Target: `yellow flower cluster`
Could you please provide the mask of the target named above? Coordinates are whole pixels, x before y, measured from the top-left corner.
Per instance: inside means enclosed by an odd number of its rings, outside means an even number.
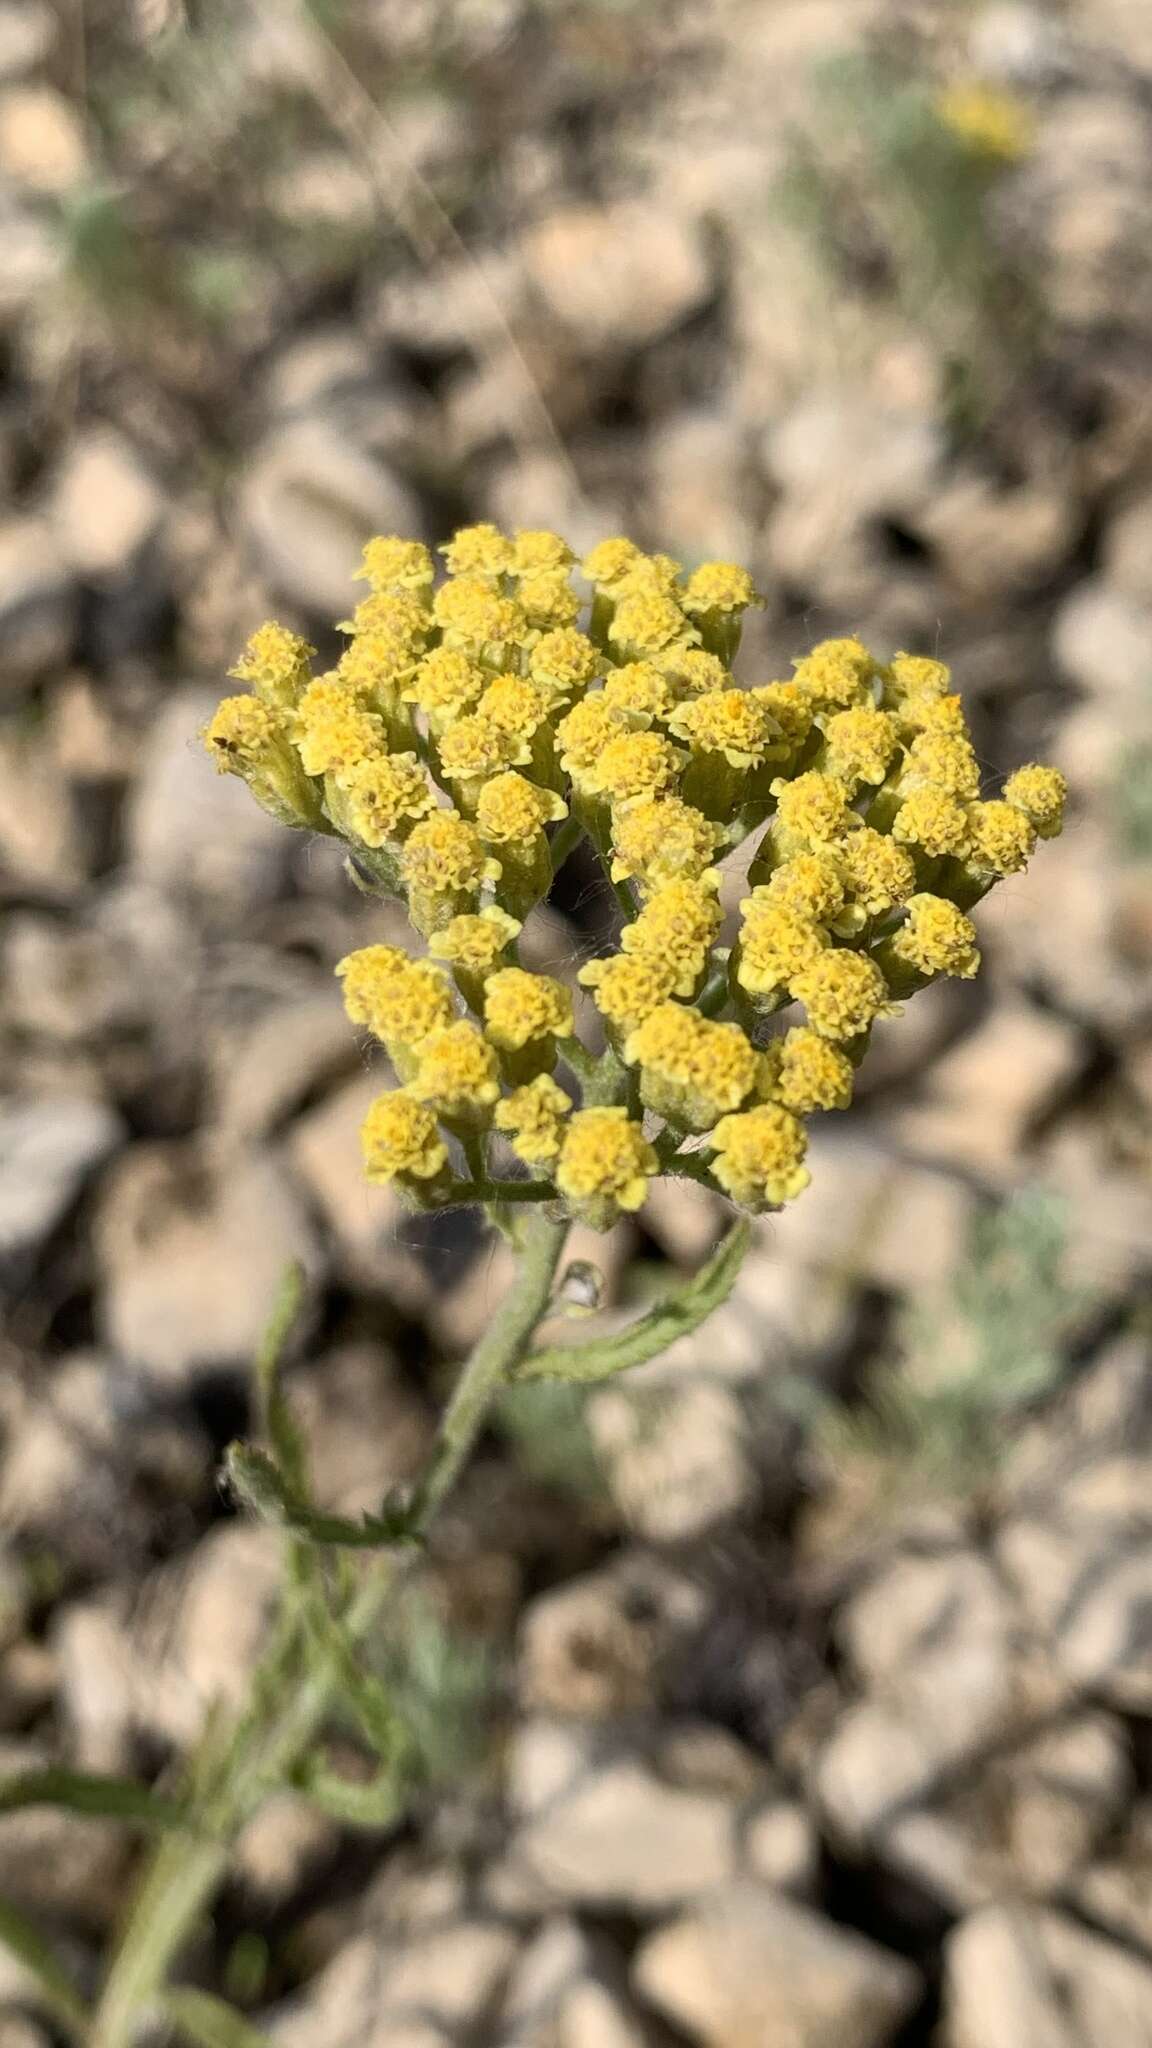
[[[578,561],[559,534],[479,524],[459,531],[442,550],[445,577],[423,542],[384,536],[368,542],[360,574],[369,590],[343,626],[348,644],[333,669],[314,675],[309,643],[274,621],[255,632],[232,672],[249,692],[224,699],[204,733],[209,753],[279,819],[343,839],[360,885],[405,902],[414,950],[369,944],[338,963],[349,1018],[383,1045],[399,1081],[374,1103],[362,1133],[367,1175],[426,1207],[462,1200],[548,1200],[599,1229],[640,1206],[656,1172],[688,1173],[754,1212],[788,1201],[806,1185],[806,1119],[847,1106],[873,1024],[938,975],[973,976],[980,962],[971,906],[1060,830],[1065,789],[1057,770],[1030,763],[989,796],[946,666],[909,653],[881,662],[855,637],[825,641],[796,663],[792,678],[742,685],[732,673],[743,619],[758,594],[739,565],[710,561],[692,569],[613,537]],[[583,965],[576,978],[599,1014],[609,1049],[597,1057],[578,1037],[577,989],[517,958],[522,928],[582,836],[624,911],[616,949]],[[720,863],[755,834],[733,944],[721,946]]]

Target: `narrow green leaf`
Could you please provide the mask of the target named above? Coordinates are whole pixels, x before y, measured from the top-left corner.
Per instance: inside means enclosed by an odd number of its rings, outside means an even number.
[[[366,1782],[358,1783],[337,1774],[313,1760],[297,1774],[296,1782],[301,1792],[340,1824],[374,1830],[391,1827],[402,1817],[404,1810],[402,1788],[395,1775],[387,1770],[382,1771]]]
[[[132,1781],[51,1767],[0,1780],[0,1813],[37,1805],[56,1805],[86,1815],[117,1818],[160,1829],[187,1829],[191,1823],[183,1807]]]
[[[226,1478],[237,1495],[258,1518],[315,1543],[345,1548],[374,1549],[397,1547],[415,1542],[410,1503],[390,1507],[386,1502],[379,1516],[365,1513],[357,1522],[315,1509],[296,1494],[272,1458],[252,1445],[236,1442],[227,1449],[224,1462]]]
[[[675,1290],[624,1330],[586,1345],[558,1345],[530,1353],[515,1370],[512,1381],[556,1379],[587,1383],[602,1381],[658,1355],[680,1338],[695,1330],[727,1298],[733,1288],[750,1241],[750,1225],[742,1219],[733,1226],[711,1258],[689,1282]]]
[[[70,2032],[86,2039],[89,2017],[83,2002],[53,1951],[39,1931],[14,1907],[0,1898],[0,1941],[36,1979],[46,2009]]]
[[[162,1995],[160,2002],[165,2015],[182,2034],[199,2048],[271,2048],[270,2036],[250,2024],[233,2006],[209,1993],[192,1986],[168,1987]]]
[[[277,1462],[293,1493],[304,1494],[307,1490],[306,1453],[303,1440],[283,1391],[279,1372],[286,1345],[300,1314],[304,1296],[305,1277],[302,1265],[294,1260],[285,1272],[255,1360],[255,1371],[263,1427]]]

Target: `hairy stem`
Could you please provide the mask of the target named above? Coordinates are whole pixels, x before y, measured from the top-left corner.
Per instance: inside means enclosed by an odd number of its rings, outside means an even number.
[[[204,1773],[199,1834],[168,1836],[153,1857],[137,1896],[93,2018],[89,2048],[130,2048],[157,2006],[169,1971],[213,1897],[227,1869],[236,1839],[246,1823],[307,1753],[341,1690],[340,1661],[310,1662],[293,1674],[282,1639],[255,1690],[256,1703],[237,1725],[218,1765]],[[436,1448],[420,1489],[416,1534],[422,1533],[454,1485],[475,1446],[493,1398],[527,1352],[536,1327],[547,1308],[568,1225],[530,1214],[517,1229],[520,1262],[517,1274],[486,1333],[464,1367],[443,1418]],[[400,1570],[399,1559],[389,1554],[375,1560],[341,1615],[342,1640],[351,1646],[364,1640],[379,1616]]]

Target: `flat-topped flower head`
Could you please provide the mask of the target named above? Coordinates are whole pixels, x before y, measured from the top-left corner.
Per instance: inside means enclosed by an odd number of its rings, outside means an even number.
[[[427,1196],[435,1183],[446,1177],[448,1154],[432,1110],[401,1088],[380,1095],[370,1108],[360,1131],[366,1177],[371,1182],[384,1185],[397,1183],[413,1194]]]
[[[388,842],[402,840],[416,823],[436,809],[436,800],[423,766],[414,752],[370,757],[343,772],[339,779],[348,828],[361,843],[376,850]]]
[[[310,658],[317,652],[305,639],[274,621],[267,621],[251,635],[240,658],[228,672],[231,677],[249,683],[257,695],[272,704],[282,707],[292,706],[310,678]]]
[[[973,867],[997,877],[1003,877],[1024,871],[1035,847],[1037,832],[1032,820],[1020,806],[1002,799],[994,799],[983,802],[974,802],[967,807],[967,818],[971,836],[970,860]]]
[[[811,730],[816,713],[813,698],[795,681],[776,681],[754,687],[748,694],[762,705],[785,741],[794,748],[802,744]]]
[[[828,933],[813,918],[772,898],[768,891],[759,890],[741,905],[744,918],[734,962],[737,984],[747,995],[774,1003],[795,988],[796,977],[813,964],[829,944]]]
[[[658,1158],[639,1123],[631,1119],[623,1106],[594,1107],[575,1111],[565,1129],[555,1175],[556,1186],[576,1217],[598,1231],[608,1230],[620,1214],[638,1211],[646,1198],[650,1179],[658,1172]]]
[[[497,905],[489,905],[480,912],[460,914],[429,938],[428,949],[432,958],[445,962],[480,985],[505,962],[506,952],[521,932],[522,924]]]
[[[646,659],[678,645],[699,644],[699,633],[687,618],[674,597],[659,590],[646,589],[621,597],[608,630],[608,638],[622,660]]]
[[[675,971],[668,962],[650,955],[620,953],[607,958],[590,961],[578,971],[578,981],[593,992],[594,1001],[615,1042],[621,1043],[655,1010],[670,997],[676,978]]]
[[[430,592],[435,576],[435,564],[430,550],[421,542],[392,536],[376,536],[365,545],[356,579],[367,581],[373,592],[391,593],[405,591],[420,597]]]
[[[861,1035],[878,1017],[892,1013],[889,988],[880,969],[870,957],[841,947],[825,950],[791,982],[791,994],[805,1006],[809,1028],[820,1035],[836,1042],[847,1042]]]
[[[580,599],[570,584],[567,569],[551,568],[538,570],[521,576],[517,585],[517,599],[531,630],[540,633],[573,626],[581,610]]]
[[[969,740],[963,734],[933,728],[919,733],[912,740],[900,771],[899,788],[903,794],[921,786],[938,788],[963,801],[975,799],[979,795],[980,779],[979,763]]]
[[[634,879],[645,896],[676,879],[699,880],[711,869],[711,864],[724,839],[724,829],[676,796],[640,798],[613,816],[611,877],[614,881]]]
[[[534,1042],[572,1036],[574,1028],[572,991],[556,979],[515,967],[506,967],[493,974],[486,983],[484,998],[485,1032],[491,1043],[503,1052],[518,1052]]]
[[[752,579],[746,570],[732,562],[710,561],[701,564],[689,577],[680,597],[682,608],[689,616],[699,620],[717,616],[726,617],[739,615],[760,601]]]
[[[1057,768],[1031,763],[1019,768],[1008,778],[1003,791],[1005,800],[1025,814],[1041,839],[1053,838],[1061,832],[1068,789],[1066,779]]]
[[[637,729],[647,729],[657,722],[666,719],[676,701],[668,678],[651,662],[632,662],[611,671],[606,678],[603,691],[604,701],[623,715],[629,725]]]
[[[427,1104],[446,1122],[476,1126],[486,1123],[500,1094],[499,1071],[495,1053],[478,1027],[469,1020],[461,1019],[429,1035],[419,1046],[415,1068],[407,1084],[413,1099]]]
[[[708,1020],[689,1007],[668,1001],[655,1010],[629,1036],[624,1047],[625,1061],[640,1067],[641,1098],[645,1106],[680,1129],[700,1132],[711,1128],[721,1116],[740,1107],[757,1090],[762,1068],[761,1058],[737,1023]]]
[[[582,794],[600,797],[613,806],[664,795],[674,789],[684,757],[664,735],[656,732],[625,730],[610,738],[591,767],[570,770],[574,784]]]
[[[832,715],[824,725],[823,765],[826,771],[854,793],[863,784],[876,786],[883,782],[898,745],[898,736],[894,720],[887,714],[869,705],[859,705]]]
[[[866,825],[844,838],[836,850],[837,863],[854,904],[870,917],[881,915],[906,900],[916,886],[915,863],[907,851],[893,839],[870,826]]]
[[[424,656],[403,692],[404,697],[418,706],[425,713],[434,736],[475,707],[490,680],[488,674],[476,661],[459,649],[437,647]]]
[[[560,570],[566,572],[575,565],[576,557],[568,543],[557,533],[546,529],[518,529],[513,536],[511,573],[519,577],[532,575],[544,571]]]
[[[340,960],[335,971],[341,980],[345,1011],[353,1024],[367,1029],[394,1053],[416,1049],[428,1035],[449,1025],[457,1015],[450,981],[440,968],[427,961],[415,960],[397,948],[385,944],[359,949]]]
[[[968,808],[947,790],[926,786],[912,791],[900,805],[892,824],[892,838],[898,842],[918,849],[931,859],[949,856],[962,859],[971,850],[972,838]]]
[[[245,781],[258,804],[288,826],[317,828],[323,825],[319,796],[291,744],[285,716],[271,704],[255,696],[239,695],[222,699],[201,736],[219,774],[233,774]]]
[[[584,691],[605,669],[604,657],[590,640],[574,626],[561,626],[542,635],[530,648],[528,654],[528,675],[545,693],[552,707],[569,702]]]
[[[906,903],[906,920],[887,943],[893,958],[928,977],[944,975],[968,979],[976,976],[980,963],[975,928],[969,918],[951,901],[922,891],[911,896]]]
[[[794,664],[796,683],[806,692],[815,709],[833,711],[870,701],[877,667],[869,651],[857,637],[822,641],[806,656]]]
[[[512,542],[491,522],[481,522],[458,530],[449,542],[441,546],[439,550],[451,577],[473,577],[497,580],[512,570],[515,563],[515,552]]]
[[[339,964],[349,1018],[382,1040],[401,1086],[371,1113],[365,1149],[371,1172],[422,1204],[540,1202],[602,1230],[639,1205],[660,1162],[718,1187],[754,1211],[776,1206],[806,1183],[804,1119],[846,1105],[872,1025],[938,975],[971,976],[980,962],[968,910],[1060,826],[1066,785],[1057,771],[1029,763],[987,802],[961,702],[944,663],[902,652],[882,666],[857,637],[824,640],[795,665],[795,677],[746,687],[735,663],[742,612],[758,599],[745,569],[713,561],[692,570],[619,537],[598,544],[580,566],[561,534],[526,526],[510,536],[482,521],[446,542],[447,581],[425,544],[383,534],[367,544],[360,573],[370,590],[345,626],[351,637],[334,673],[312,677],[307,643],[272,621],[251,638],[235,671],[255,694],[224,701],[203,736],[219,768],[241,776],[272,814],[345,842],[347,871],[363,890],[400,899],[427,949],[419,959],[393,944],[359,948]],[[625,924],[577,975],[596,1007],[576,1002],[568,973],[535,974],[516,955],[522,925],[580,859],[579,880],[607,913],[613,887]],[[735,944],[722,944],[721,864],[748,877]],[[495,1126],[521,1164],[519,1185],[503,1184],[478,1134]],[[791,1003],[800,1022],[769,1041],[768,1017]],[[681,1151],[689,1133],[708,1141],[706,1153]]]
[[[544,1074],[514,1090],[496,1105],[493,1118],[495,1128],[505,1134],[515,1155],[534,1172],[550,1168],[560,1152],[566,1123],[573,1110],[572,1099],[550,1075]]]
[[[459,648],[489,663],[504,665],[512,651],[521,645],[527,628],[523,613],[513,599],[502,595],[492,583],[479,576],[470,575],[442,585],[436,592],[433,602],[433,618],[441,630],[443,646]]]
[[[843,784],[830,775],[810,770],[789,781],[777,777],[770,786],[777,800],[775,832],[779,849],[786,857],[801,851],[821,851],[838,844],[848,832],[858,826],[859,820],[851,809]]]
[[[707,1141],[714,1155],[710,1170],[714,1179],[737,1205],[756,1214],[794,1199],[809,1184],[810,1174],[804,1163],[808,1137],[800,1120],[780,1104],[766,1102],[750,1110],[723,1117]]]
[[[604,692],[597,692],[580,702],[559,721],[556,729],[560,763],[576,788],[580,787],[583,778],[594,773],[605,747],[627,730],[623,715],[604,700]]]
[[[400,853],[400,871],[409,895],[410,916],[417,929],[426,935],[446,925],[457,913],[474,907],[485,884],[498,880],[501,867],[490,855],[474,825],[453,811],[439,810],[415,826]]]
[[[544,827],[567,816],[568,807],[554,791],[537,786],[515,770],[496,775],[482,787],[477,801],[476,826],[486,843],[502,847],[528,847]]]
[[[855,1071],[848,1056],[836,1045],[807,1027],[795,1027],[769,1046],[765,1054],[760,1092],[798,1117],[819,1112],[845,1109],[851,1104]]]
[[[599,543],[584,557],[580,567],[585,579],[612,596],[622,581],[643,557],[642,550],[628,538],[613,537]]]
[[[673,992],[686,997],[692,995],[708,964],[710,952],[723,918],[712,884],[705,878],[694,880],[680,878],[653,892],[634,922],[624,927],[620,942],[625,954],[648,956],[667,963],[674,976]]]
[[[386,751],[386,730],[380,717],[364,708],[348,685],[330,674],[313,680],[302,693],[292,718],[292,735],[304,769],[310,775],[338,774]]]

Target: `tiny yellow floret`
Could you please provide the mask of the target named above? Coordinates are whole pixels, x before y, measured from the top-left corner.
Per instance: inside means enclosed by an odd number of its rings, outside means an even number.
[[[451,576],[497,579],[514,568],[515,556],[512,542],[491,522],[482,522],[458,530],[449,542],[441,546],[439,551]]]
[[[740,689],[728,689],[705,694],[678,705],[669,717],[669,729],[695,751],[720,753],[732,766],[746,768],[758,765],[764,760],[769,746],[779,733],[763,701],[751,692]]]
[[[611,738],[590,767],[570,770],[574,781],[583,794],[598,796],[615,805],[665,795],[674,787],[684,757],[664,735],[655,732],[626,730]]]
[[[317,651],[305,639],[274,621],[267,621],[251,635],[240,658],[228,672],[235,679],[248,682],[259,696],[281,706],[292,705],[310,678],[310,658]]]
[[[637,1211],[646,1199],[649,1181],[658,1171],[658,1159],[640,1124],[630,1119],[624,1107],[591,1107],[574,1112],[565,1130],[555,1177],[557,1188],[577,1216],[595,1230],[608,1230],[619,1214]]]
[[[589,582],[610,593],[643,557],[642,552],[636,544],[624,537],[613,537],[597,544],[584,558],[581,564],[582,573]]]
[[[404,837],[410,827],[436,809],[436,801],[423,767],[414,753],[402,753],[368,758],[345,771],[339,779],[345,802],[348,826],[363,844],[373,849]]]
[[[843,784],[828,775],[811,770],[790,781],[778,777],[770,784],[777,801],[776,823],[783,851],[789,854],[798,851],[822,851],[838,842],[860,822],[849,804]]]
[[[370,1108],[362,1126],[361,1139],[367,1179],[374,1183],[387,1185],[395,1181],[429,1183],[441,1175],[447,1167],[448,1155],[431,1110],[400,1088],[380,1095]]]
[[[851,1061],[841,1049],[808,1027],[795,1027],[769,1046],[764,1058],[763,1094],[799,1117],[822,1111],[843,1110],[851,1104],[855,1074]]]
[[[572,994],[568,987],[553,978],[515,967],[507,967],[496,972],[487,980],[484,997],[484,1016],[486,1035],[501,1051],[516,1052],[537,1040],[571,1036],[574,1030]]]
[[[420,1046],[415,1071],[407,1085],[415,1100],[431,1105],[444,1120],[474,1124],[484,1122],[500,1094],[499,1075],[495,1053],[477,1026],[463,1018],[429,1035]]]
[[[857,637],[822,641],[806,656],[794,664],[796,684],[807,694],[815,708],[822,710],[837,710],[868,701],[877,669],[871,653]]]
[[[679,644],[692,644],[700,637],[674,598],[659,591],[644,590],[622,597],[608,629],[608,638],[626,660],[644,659]]]
[[[751,576],[741,567],[731,562],[711,561],[703,563],[690,575],[681,596],[682,607],[691,617],[725,616],[742,613],[759,601]]]
[[[882,783],[897,747],[898,739],[894,721],[888,714],[869,705],[860,705],[832,715],[825,725],[824,765],[827,773],[841,781],[854,793],[862,784],[875,785]]]
[[[803,1124],[782,1105],[766,1103],[744,1112],[726,1116],[717,1124],[708,1141],[715,1155],[710,1169],[715,1180],[735,1203],[755,1213],[780,1205],[800,1194],[811,1179],[804,1163],[808,1140]]]
[[[554,791],[535,785],[513,769],[495,776],[482,787],[477,800],[476,819],[477,829],[487,844],[528,847],[546,825],[562,820],[567,814],[567,805]]]
[[[519,577],[549,570],[570,570],[577,558],[568,543],[558,533],[545,529],[518,529],[513,537],[512,552],[512,573]]]
[[[367,581],[374,592],[408,591],[419,595],[430,590],[434,580],[435,570],[431,552],[423,543],[393,536],[376,536],[365,545],[356,579]]]
[[[888,943],[894,957],[926,975],[945,975],[968,979],[976,976],[980,963],[975,928],[970,919],[951,901],[926,892],[911,895],[906,905],[907,918]]]
[[[706,876],[698,880],[678,879],[653,892],[633,924],[625,926],[620,939],[624,953],[650,957],[666,963],[674,975],[673,991],[684,998],[692,995],[707,966],[710,952],[723,917],[720,906]]]
[[[1030,762],[1010,775],[1004,787],[1004,799],[1028,816],[1040,838],[1049,839],[1058,836],[1062,828],[1064,809],[1068,791],[1066,779],[1057,768]]]
[[[973,867],[1003,877],[1023,871],[1034,850],[1037,834],[1032,820],[1019,806],[1001,799],[970,803],[967,814],[971,835],[971,860]]]
[[[735,973],[740,987],[751,996],[773,1000],[794,988],[796,977],[815,963],[829,943],[827,932],[814,919],[773,898],[766,888],[741,903],[744,920],[740,933]]]
[[[386,751],[386,734],[381,718],[363,709],[348,686],[330,675],[313,680],[302,693],[293,716],[293,737],[304,769],[309,775],[337,774]]]
[[[866,825],[850,835],[837,848],[837,861],[854,903],[870,917],[880,915],[906,900],[915,888],[916,878],[915,863],[904,847],[872,827]]]
[[[892,838],[903,844],[918,847],[932,859],[948,855],[962,859],[970,850],[972,839],[968,810],[947,790],[927,786],[915,790],[903,801],[892,824]]]
[[[892,1014],[888,986],[879,967],[869,957],[843,948],[824,950],[814,962],[793,979],[790,992],[805,1006],[809,1027],[819,1035],[841,1043],[860,1036],[880,1015]]]
[[[507,1135],[513,1152],[525,1165],[534,1170],[550,1167],[559,1154],[566,1122],[573,1109],[572,1100],[550,1075],[545,1074],[514,1090],[496,1106],[493,1120],[496,1128]]]
[[[479,913],[461,913],[429,938],[429,954],[435,959],[444,961],[482,982],[501,964],[506,950],[519,935],[522,924],[496,905],[490,905]]]
[[[676,978],[675,971],[667,961],[645,954],[631,955],[623,953],[589,962],[579,970],[577,978],[581,985],[591,989],[597,1008],[616,1039],[623,1040],[670,996]]]
[[[758,885],[752,892],[751,905],[769,901],[811,922],[828,925],[834,921],[843,909],[845,900],[845,887],[839,853],[835,856],[827,853],[798,853],[775,869],[765,884]],[[746,917],[754,914],[746,900],[740,906]]]
[[[613,853],[610,872],[613,880],[635,879],[646,896],[674,879],[698,880],[704,876],[724,839],[724,829],[676,796],[641,798],[614,815],[612,827]]]

